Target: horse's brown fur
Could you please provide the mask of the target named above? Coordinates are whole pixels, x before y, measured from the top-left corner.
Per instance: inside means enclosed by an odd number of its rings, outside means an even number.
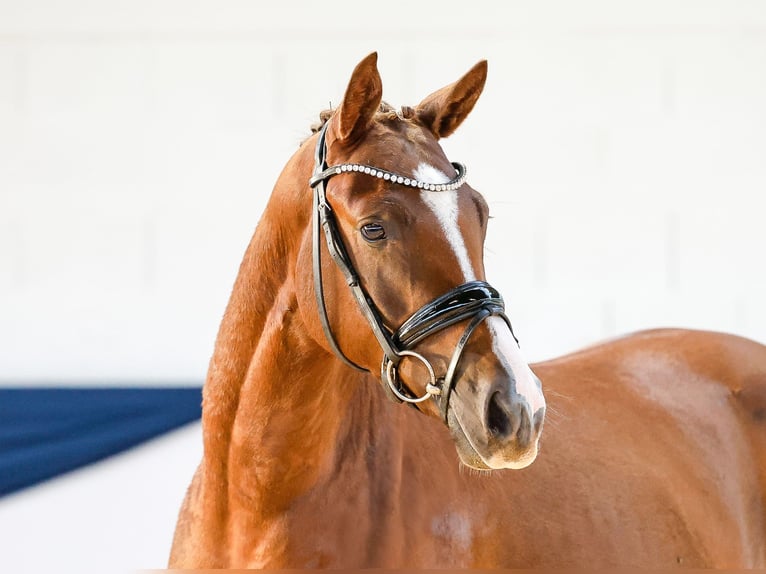
[[[350,370],[329,353],[318,324],[310,279],[310,196],[306,183],[312,170],[315,136],[304,143],[282,173],[243,260],[220,330],[204,390],[203,409],[204,455],[181,510],[170,560],[171,567],[491,567],[631,566],[766,567],[766,347],[738,337],[706,332],[667,330],[639,333],[532,367],[545,385],[549,416],[538,459],[526,470],[479,472],[460,466],[449,431],[435,418],[386,400],[375,377]],[[352,356],[373,365],[380,352],[353,305],[342,280],[328,268],[327,297],[340,341]],[[391,128],[375,118],[364,128],[351,116],[345,131],[374,130],[381,149],[391,150],[403,131],[418,141],[426,119],[430,130],[454,130],[473,106],[448,100],[422,117],[417,110]],[[470,245],[480,258],[481,240]],[[402,286],[401,298],[415,297]]]

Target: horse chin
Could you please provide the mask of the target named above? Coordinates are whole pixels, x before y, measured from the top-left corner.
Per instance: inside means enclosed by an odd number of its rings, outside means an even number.
[[[539,440],[534,442],[533,447],[521,455],[510,458],[497,454],[485,457],[481,455],[472,443],[454,410],[450,407],[447,412],[447,424],[455,444],[457,453],[462,464],[472,469],[480,471],[489,471],[507,469],[522,469],[532,464],[537,456],[539,448]]]

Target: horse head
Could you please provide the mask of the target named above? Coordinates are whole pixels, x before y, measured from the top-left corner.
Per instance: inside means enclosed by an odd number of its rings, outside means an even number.
[[[368,371],[379,377],[387,394],[395,400],[411,403],[426,414],[446,422],[463,463],[477,469],[524,468],[536,458],[546,404],[540,383],[521,355],[500,295],[485,280],[483,249],[489,216],[487,201],[466,182],[464,166],[450,163],[438,141],[454,132],[473,108],[485,84],[487,65],[482,61],[456,82],[432,94],[415,107],[396,110],[382,102],[382,83],[376,66],[377,54],[371,54],[355,67],[341,104],[307,143],[314,150],[314,170],[309,182],[314,191],[313,233],[307,237],[298,262],[299,305],[310,335],[323,347],[353,368]]]

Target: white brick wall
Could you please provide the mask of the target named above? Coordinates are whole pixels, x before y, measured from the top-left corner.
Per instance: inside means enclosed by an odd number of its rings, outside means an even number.
[[[320,109],[339,101],[352,67],[371,50],[378,49],[387,101],[408,105],[459,76],[481,57],[491,61],[487,90],[468,122],[445,146],[450,157],[469,164],[471,183],[486,194],[495,215],[486,254],[490,280],[503,289],[524,348],[532,359],[546,358],[619,333],[646,327],[674,325],[726,330],[766,341],[766,229],[766,3],[713,1],[655,2],[388,2],[373,12],[357,2],[238,2],[0,0],[0,383],[201,380],[239,261],[276,177]]]

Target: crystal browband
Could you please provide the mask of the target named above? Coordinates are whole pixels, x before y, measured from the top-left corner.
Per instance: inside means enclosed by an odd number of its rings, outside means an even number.
[[[310,181],[311,187],[315,187],[320,181],[326,180],[335,175],[348,172],[357,172],[388,181],[399,184],[429,191],[452,191],[457,189],[465,183],[466,177],[466,168],[462,163],[452,162],[452,165],[457,172],[457,176],[451,180],[445,183],[433,183],[425,182],[412,178],[393,173],[376,167],[360,164],[348,163],[329,167],[320,173],[313,176]]]

